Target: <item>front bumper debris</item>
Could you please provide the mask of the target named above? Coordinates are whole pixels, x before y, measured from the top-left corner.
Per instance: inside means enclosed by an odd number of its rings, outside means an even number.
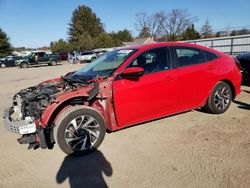
[[[30,134],[36,132],[36,125],[33,120],[29,117],[26,117],[25,120],[13,121],[11,117],[12,111],[11,113],[11,108],[8,108],[4,110],[3,121],[4,119],[4,125],[6,129],[10,132],[17,133],[22,135],[26,134]]]

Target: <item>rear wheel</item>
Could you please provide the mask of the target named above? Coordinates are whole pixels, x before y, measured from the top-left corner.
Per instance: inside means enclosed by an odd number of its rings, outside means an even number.
[[[49,65],[54,66],[58,65],[56,64],[58,63],[54,60],[51,60],[49,64]]]
[[[102,142],[105,136],[106,130],[104,121],[102,117],[98,112],[91,108],[82,106],[75,106],[71,107],[61,114],[56,123],[57,129],[57,139],[59,147],[67,154],[71,155],[83,155],[96,150]]]
[[[232,91],[230,87],[227,83],[223,82],[219,82],[215,87],[209,97],[207,103],[205,107],[206,111],[207,111],[214,114],[220,114],[226,112],[229,107],[231,103],[232,99]]]
[[[28,68],[28,64],[24,62],[20,64],[20,68]]]

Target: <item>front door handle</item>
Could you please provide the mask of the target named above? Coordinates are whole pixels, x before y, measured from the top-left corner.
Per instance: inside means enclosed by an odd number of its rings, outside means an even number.
[[[164,79],[167,81],[172,81],[176,79],[177,78],[170,76],[168,76]]]

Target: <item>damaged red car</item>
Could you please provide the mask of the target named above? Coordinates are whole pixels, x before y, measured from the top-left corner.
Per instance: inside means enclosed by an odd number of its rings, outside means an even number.
[[[102,56],[78,71],[70,73],[62,77],[45,81],[37,85],[20,91],[14,96],[12,106],[4,111],[4,125],[10,131],[22,135],[17,141],[21,144],[29,144],[29,148],[44,148],[52,149],[56,141],[62,150],[67,154],[81,155],[95,150],[102,142],[106,133],[144,122],[197,108],[205,108],[209,113],[220,114],[228,109],[232,100],[240,93],[241,73],[237,61],[228,55],[205,47],[183,43],[157,43],[147,45],[126,47],[117,49]]]

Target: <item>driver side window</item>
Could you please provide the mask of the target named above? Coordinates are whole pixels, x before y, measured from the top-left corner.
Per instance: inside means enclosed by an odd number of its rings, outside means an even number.
[[[163,48],[159,48],[153,49],[143,53],[136,58],[129,66],[130,67],[142,67],[144,70],[144,74],[147,74],[161,71],[170,69],[170,65],[168,49],[165,47],[161,47]]]

